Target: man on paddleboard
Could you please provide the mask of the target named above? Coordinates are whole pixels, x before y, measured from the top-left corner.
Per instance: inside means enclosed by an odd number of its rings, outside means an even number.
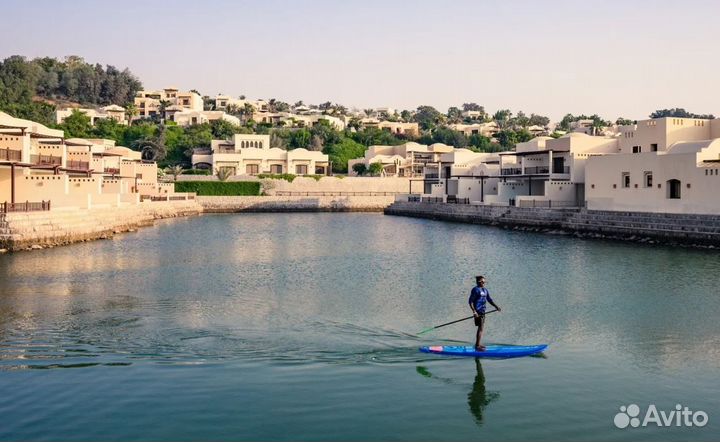
[[[468,301],[471,309],[473,311],[474,321],[477,328],[475,347],[476,351],[483,351],[487,348],[481,345],[481,341],[484,324],[486,303],[490,304],[500,312],[501,308],[496,304],[495,304],[490,296],[489,292],[485,287],[485,278],[482,276],[476,276],[476,285],[472,290]]]

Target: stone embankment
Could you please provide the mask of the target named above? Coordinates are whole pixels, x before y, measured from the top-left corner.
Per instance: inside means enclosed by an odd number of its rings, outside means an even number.
[[[201,213],[203,208],[193,200],[169,201],[145,202],[138,205],[130,205],[122,207],[97,207],[90,209],[61,209],[39,212],[14,212],[0,215],[0,250],[9,251],[37,249],[90,240],[111,238],[114,234],[135,230],[140,227],[152,225],[156,219],[193,215]]]
[[[381,212],[394,201],[395,197],[391,195],[377,196],[352,196],[338,195],[336,196],[199,196],[195,199],[202,207],[204,212],[209,213],[267,212]]]
[[[395,202],[385,210],[385,214],[469,223],[493,225],[500,227],[552,233],[573,234],[580,237],[617,239],[651,243],[682,244],[714,248],[720,246],[720,215],[701,215],[635,212],[591,211],[579,208],[524,208],[500,206],[413,202]]]

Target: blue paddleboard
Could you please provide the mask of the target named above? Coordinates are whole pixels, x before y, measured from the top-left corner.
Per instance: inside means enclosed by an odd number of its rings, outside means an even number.
[[[488,345],[484,351],[476,351],[473,346],[429,346],[419,347],[421,352],[436,354],[458,356],[480,357],[491,358],[507,358],[527,356],[542,353],[549,345],[543,344],[544,345],[520,346]]]

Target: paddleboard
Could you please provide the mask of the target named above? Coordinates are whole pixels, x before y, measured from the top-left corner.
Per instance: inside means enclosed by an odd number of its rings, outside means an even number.
[[[473,346],[429,346],[419,347],[421,352],[444,355],[477,357],[492,358],[507,358],[528,356],[541,353],[547,349],[548,345],[519,346],[491,345],[486,346],[486,350],[477,352]]]

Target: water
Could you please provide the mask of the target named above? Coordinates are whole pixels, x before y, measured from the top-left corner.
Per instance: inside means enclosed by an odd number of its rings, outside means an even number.
[[[374,214],[246,214],[206,216],[172,220],[110,240],[0,257],[0,440],[145,440],[150,441],[325,440],[716,440],[718,435],[720,346],[719,253],[709,251],[584,240]],[[487,316],[486,343],[551,344],[546,356],[499,360],[440,357],[417,352],[418,345],[471,343],[474,331],[469,321],[417,337],[418,330],[469,315],[467,295],[477,273],[485,274],[489,289],[504,312]],[[709,414],[709,423],[703,428],[616,428],[612,421],[621,406],[633,403],[669,411],[678,403]]]

